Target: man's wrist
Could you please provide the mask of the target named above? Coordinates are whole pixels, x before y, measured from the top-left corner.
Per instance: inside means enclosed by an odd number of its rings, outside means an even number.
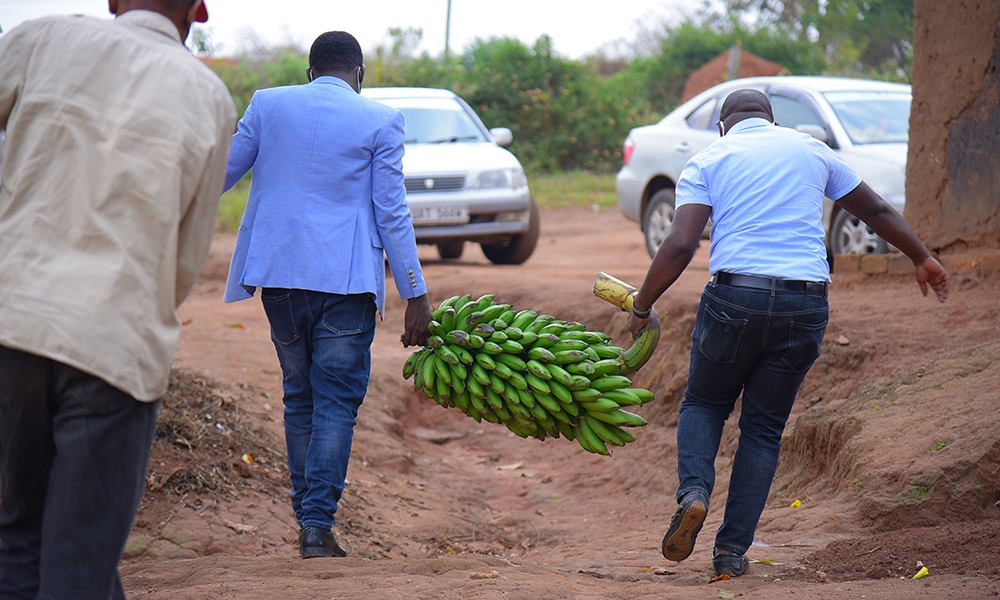
[[[637,318],[641,319],[645,319],[649,318],[652,310],[652,306],[643,311],[636,308],[636,304],[634,302],[631,309],[632,314]]]

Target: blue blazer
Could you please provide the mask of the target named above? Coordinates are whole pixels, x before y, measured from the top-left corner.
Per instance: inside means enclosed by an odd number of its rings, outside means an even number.
[[[401,164],[404,148],[404,121],[401,112],[360,96],[340,78],[325,76],[303,85],[257,90],[234,135],[228,162],[226,189],[230,188],[253,168],[250,192],[230,265],[224,301],[231,302],[252,297],[257,287],[291,288],[340,294],[373,293],[379,311],[384,313],[386,256],[400,297],[406,300],[426,293],[405,193]]]

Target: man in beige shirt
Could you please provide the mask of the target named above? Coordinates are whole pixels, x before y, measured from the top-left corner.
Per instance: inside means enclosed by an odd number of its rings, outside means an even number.
[[[203,0],[108,0],[115,21],[80,17],[49,17],[26,23],[0,36],[0,127],[7,135],[0,193],[0,478],[0,598],[125,598],[116,568],[143,491],[159,403],[165,390],[180,331],[176,308],[192,288],[209,249],[236,114],[224,84],[182,46],[193,22],[208,19]]]

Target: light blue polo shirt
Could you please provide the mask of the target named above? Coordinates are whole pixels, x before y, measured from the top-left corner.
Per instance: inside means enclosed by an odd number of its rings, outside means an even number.
[[[691,203],[711,206],[713,223],[709,268],[712,275],[720,271],[785,279],[830,282],[822,220],[824,196],[836,201],[860,185],[861,178],[828,146],[806,134],[774,125],[765,119],[751,118],[738,123],[724,136],[691,158],[684,168],[676,188],[676,207]]]

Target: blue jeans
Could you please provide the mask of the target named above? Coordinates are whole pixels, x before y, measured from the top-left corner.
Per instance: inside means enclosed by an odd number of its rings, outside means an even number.
[[[143,403],[95,377],[50,359],[0,346],[0,476],[3,482],[0,515],[0,599],[126,599],[117,568],[144,489],[160,401]]]
[[[371,294],[341,295],[301,290],[267,288],[262,290],[261,299],[270,324],[272,337],[283,373],[285,434],[292,489],[291,496],[294,512],[300,527],[315,527],[330,532],[345,483],[357,414],[367,391],[370,373],[370,348],[374,337],[376,308]]]
[[[828,318],[828,304],[825,298],[796,293],[777,292],[709,283],[703,292],[694,329],[687,388],[680,409],[677,435],[679,487],[677,493],[678,500],[688,492],[699,491],[709,498],[716,482],[714,463],[719,448],[723,427],[741,393],[743,397],[739,425],[740,433],[733,465],[723,523],[717,533],[714,547],[743,554],[752,544],[756,527],[766,502],[778,461],[783,430],[799,388],[808,370],[818,356]]]

